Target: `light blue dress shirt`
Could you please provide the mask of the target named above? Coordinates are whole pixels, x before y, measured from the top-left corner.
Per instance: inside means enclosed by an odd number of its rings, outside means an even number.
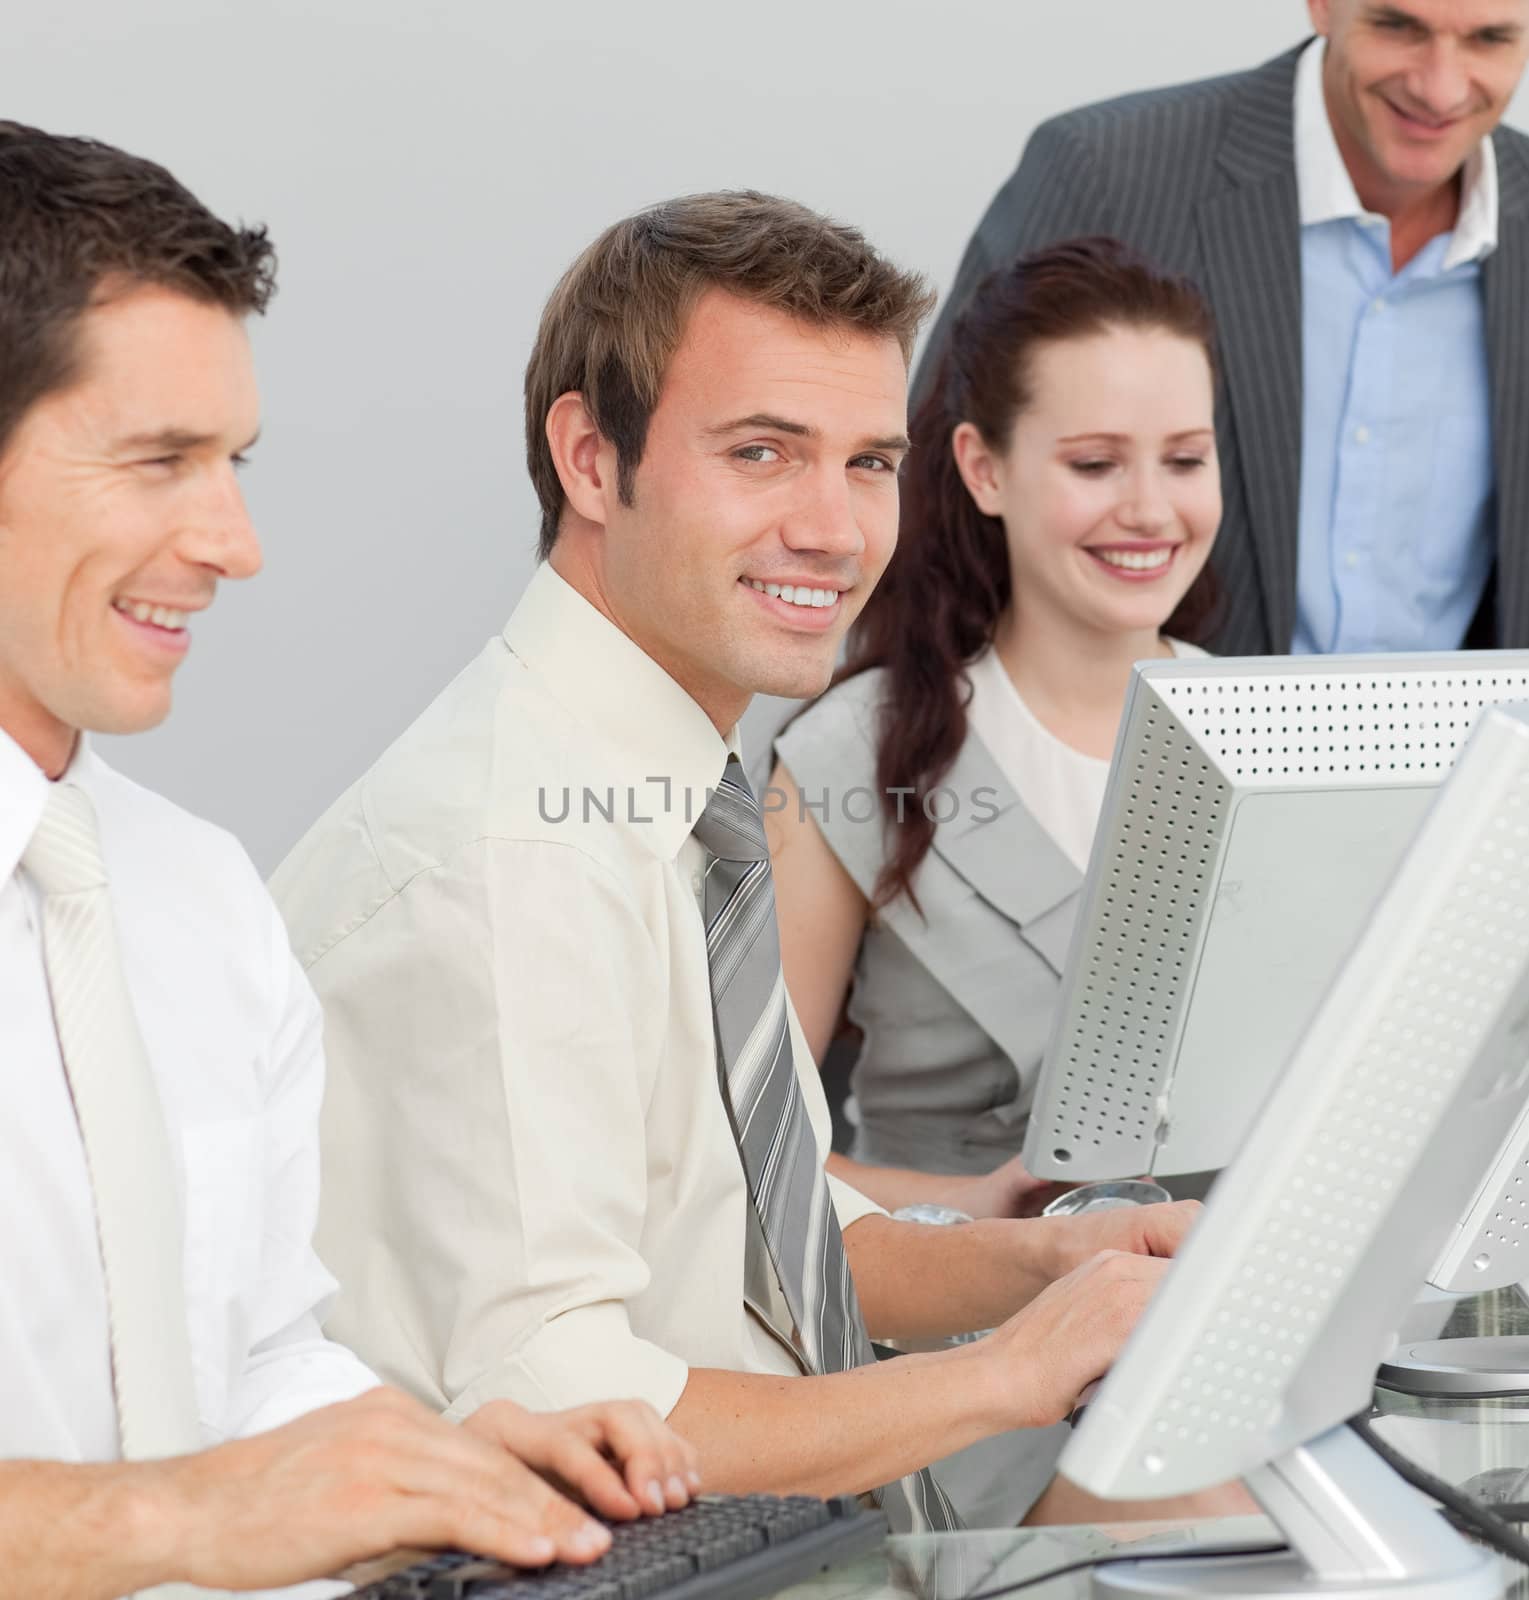
[[[1297,86],[1298,167],[1302,190],[1304,404],[1295,652],[1458,649],[1481,599],[1492,566],[1495,477],[1480,262],[1496,243],[1496,175],[1489,144],[1468,170],[1456,230],[1434,239],[1398,273],[1393,273],[1387,219],[1363,212],[1333,140],[1320,94],[1320,40],[1301,62]]]

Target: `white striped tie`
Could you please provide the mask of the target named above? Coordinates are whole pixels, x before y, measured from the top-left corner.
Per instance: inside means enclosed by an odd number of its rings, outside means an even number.
[[[807,1362],[815,1372],[827,1375],[871,1363],[876,1357],[865,1329],[820,1155],[798,1084],[787,1017],[770,868],[762,817],[737,758],[732,756],[693,833],[714,859],[707,872],[704,912],[722,1094],[728,1105],[755,1209]],[[958,1515],[927,1468],[882,1489],[882,1504],[898,1531],[942,1531],[961,1527]]]
[[[110,1347],[122,1455],[126,1459],[148,1459],[194,1452],[202,1446],[190,1352],[182,1268],[182,1226],[163,1111],[121,968],[107,879],[100,852],[94,809],[88,796],[72,783],[53,784],[43,818],[20,863],[41,892],[44,950],[53,1014],[91,1181],[108,1308]],[[155,1597],[200,1595],[204,1592],[175,1584],[151,1591]]]

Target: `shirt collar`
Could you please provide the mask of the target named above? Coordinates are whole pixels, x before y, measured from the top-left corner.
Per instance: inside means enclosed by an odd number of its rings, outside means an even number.
[[[664,669],[545,562],[536,571],[502,634],[511,651],[542,680],[548,692],[596,735],[613,781],[635,797],[633,804],[647,825],[637,830],[661,857],[672,860],[703,813],[707,793],[720,780],[729,754],[741,754],[736,726],[723,738],[699,705]]]
[[[50,780],[36,763],[9,734],[0,728],[0,884],[8,881],[14,874],[41,820],[50,789]],[[88,749],[85,735],[81,734],[69,763],[59,781],[72,781],[87,789],[91,786],[85,781],[95,759]]]
[[[1305,48],[1298,62],[1294,92],[1295,152],[1301,226],[1306,227],[1336,220],[1365,218],[1374,214],[1365,212],[1340,152],[1329,120],[1322,83],[1327,40],[1317,37]],[[1486,138],[1469,155],[1464,171],[1461,206],[1442,270],[1485,258],[1498,244],[1499,189],[1496,157],[1491,138]]]

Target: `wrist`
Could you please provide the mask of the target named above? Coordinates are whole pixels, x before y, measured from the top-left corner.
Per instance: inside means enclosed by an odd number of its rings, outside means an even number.
[[[1038,1293],[1067,1271],[1064,1229],[1058,1225],[1064,1219],[1050,1218],[1008,1219],[991,1225],[1005,1229],[1008,1250],[1023,1297],[1020,1303]]]
[[[82,1525],[97,1528],[102,1538],[101,1548],[113,1548],[119,1557],[122,1592],[133,1592],[179,1578],[185,1575],[184,1553],[191,1530],[182,1497],[169,1463],[128,1463],[106,1469],[97,1506],[97,1518],[82,1518]]]

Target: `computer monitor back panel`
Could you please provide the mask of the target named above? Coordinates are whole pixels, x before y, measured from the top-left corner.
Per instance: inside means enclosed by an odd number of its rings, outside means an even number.
[[[1494,652],[1430,656],[1227,659],[1144,663],[1133,676],[1054,1027],[1027,1135],[1025,1162],[1039,1176],[1077,1180],[1209,1170],[1225,1166],[1411,837],[1483,704],[1529,699],[1529,653]]]
[[[1435,1287],[1456,1293],[1470,1293],[1498,1289],[1529,1279],[1529,1111],[1512,1126],[1472,1203],[1450,1235],[1443,1253],[1428,1278]],[[1518,1043],[1529,1059],[1529,1030]]]
[[[1395,1326],[1465,1210],[1529,1095],[1529,719],[1502,713],[1473,741],[1463,782],[1444,789],[1336,977],[1189,1241],[1061,1459],[1060,1470],[1096,1494],[1131,1498],[1189,1492],[1246,1472],[1329,1429],[1368,1404],[1375,1368],[1390,1346]]]

